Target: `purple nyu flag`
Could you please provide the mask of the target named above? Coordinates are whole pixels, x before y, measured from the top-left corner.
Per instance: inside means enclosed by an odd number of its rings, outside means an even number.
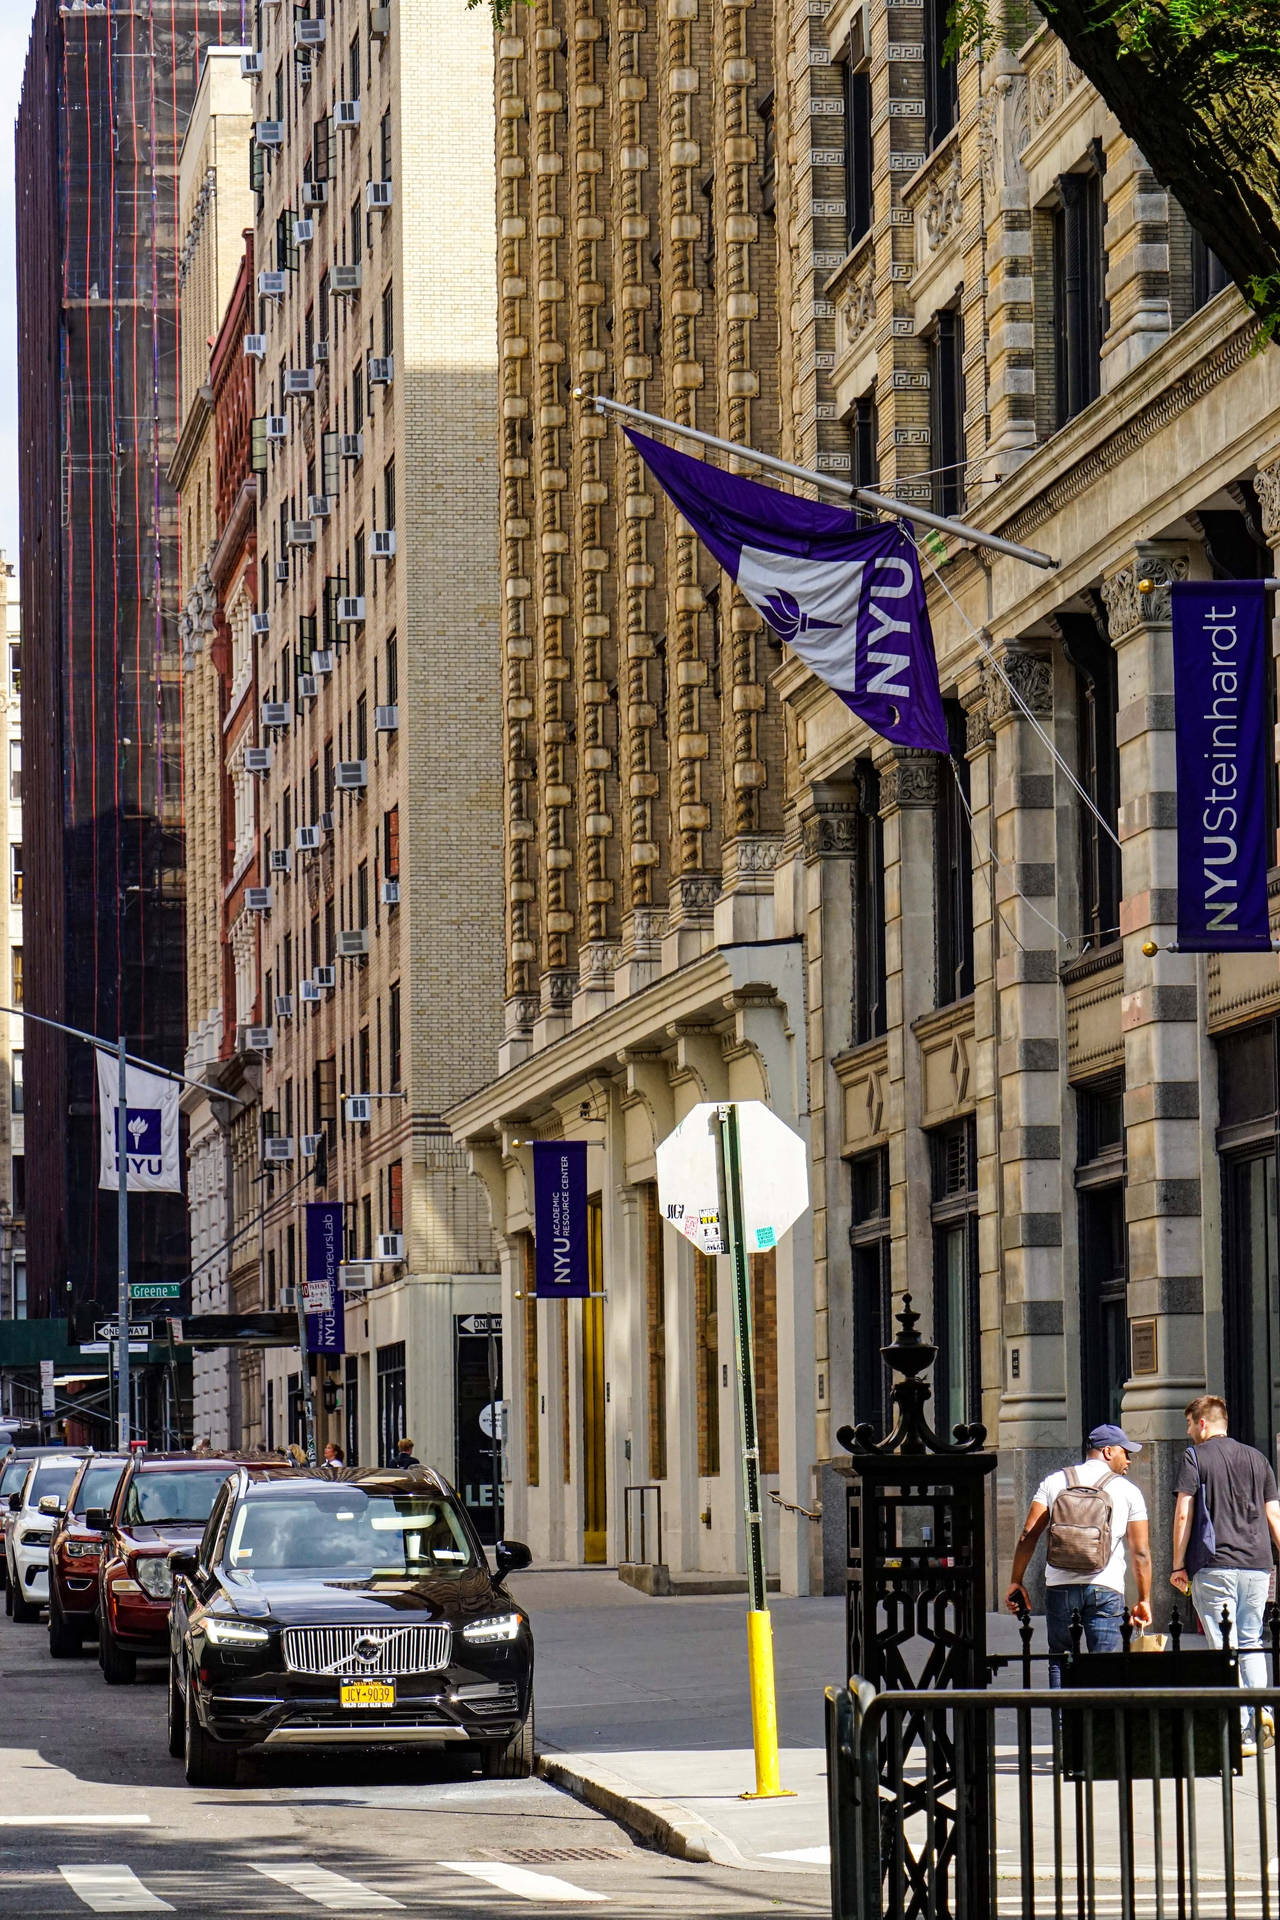
[[[341,1355],[345,1352],[345,1301],[338,1284],[342,1244],[342,1205],[338,1202],[311,1202],[306,1205],[304,1299],[309,1353]]]
[[[1178,894],[1177,945],[1187,951],[1268,951],[1271,946],[1268,906],[1267,781],[1271,776],[1270,711],[1266,680],[1267,643],[1263,581],[1176,582],[1171,589],[1177,774]]]
[[[898,745],[949,752],[932,636],[916,551],[896,523],[860,530],[850,511],[785,494],[669,448],[629,428],[626,433],[687,522],[772,628],[841,699],[882,737]]]

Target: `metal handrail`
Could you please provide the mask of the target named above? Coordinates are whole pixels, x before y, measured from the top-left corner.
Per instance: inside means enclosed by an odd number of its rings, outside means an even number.
[[[661,1564],[662,1552],[662,1489],[659,1482],[629,1484],[624,1487],[624,1559],[632,1564],[631,1545],[632,1535],[632,1513],[630,1496],[638,1495],[639,1509],[639,1560],[633,1564],[649,1564],[646,1552],[647,1541],[645,1496],[651,1493],[655,1496],[656,1512],[657,1558],[656,1564]]]

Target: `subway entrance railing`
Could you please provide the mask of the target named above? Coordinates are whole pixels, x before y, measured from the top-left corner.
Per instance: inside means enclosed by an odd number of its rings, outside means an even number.
[[[1280,1788],[1275,1749],[1242,1753],[1241,1704],[1277,1713],[1280,1688],[1171,1685],[878,1692],[856,1679],[850,1688],[827,1688],[826,1707],[834,1920],[1184,1920],[1280,1920]],[[1134,1655],[1150,1665],[1155,1682],[1166,1655]]]

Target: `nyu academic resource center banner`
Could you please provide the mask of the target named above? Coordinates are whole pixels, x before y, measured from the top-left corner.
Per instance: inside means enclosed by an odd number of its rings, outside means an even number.
[[[1270,950],[1266,783],[1270,775],[1271,714],[1267,697],[1265,595],[1262,581],[1182,582],[1171,587],[1176,721],[1178,852],[1178,948],[1191,952]]]
[[[588,1243],[586,1142],[533,1142],[535,1217],[536,1297],[586,1298],[590,1291]]]

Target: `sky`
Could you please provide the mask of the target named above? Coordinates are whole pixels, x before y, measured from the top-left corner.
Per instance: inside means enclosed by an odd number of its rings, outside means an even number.
[[[15,239],[13,136],[33,9],[32,0],[0,0],[0,546],[15,560],[18,550]]]

